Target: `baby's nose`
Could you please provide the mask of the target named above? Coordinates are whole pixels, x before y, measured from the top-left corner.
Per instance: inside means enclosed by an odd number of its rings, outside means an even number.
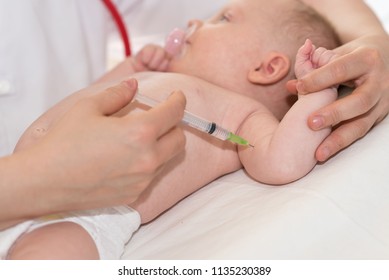
[[[194,25],[200,26],[202,23],[202,21],[198,19],[191,19],[190,21],[189,19],[188,26],[189,27],[190,27]]]
[[[203,24],[204,23],[200,20],[196,19],[193,19],[188,22],[188,28],[186,32],[186,38],[188,38],[200,28]]]

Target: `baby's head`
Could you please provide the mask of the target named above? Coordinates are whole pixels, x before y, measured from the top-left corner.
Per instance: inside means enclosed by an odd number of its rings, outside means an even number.
[[[194,20],[188,24],[196,29],[186,37],[185,43],[180,53],[173,58],[168,70],[193,75],[230,90],[249,96],[261,102],[269,108],[280,119],[290,107],[295,98],[286,91],[285,85],[287,80],[294,78],[293,68],[296,52],[308,37],[316,45],[331,49],[337,46],[338,40],[330,25],[319,15],[298,0],[233,0],[210,20],[204,21]]]

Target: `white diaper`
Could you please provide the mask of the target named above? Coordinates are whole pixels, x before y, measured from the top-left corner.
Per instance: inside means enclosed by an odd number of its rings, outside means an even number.
[[[126,206],[92,210],[72,212],[65,214],[56,215],[44,217],[33,221],[27,221],[11,228],[0,232],[0,258],[5,259],[9,250],[14,243],[23,233],[27,233],[46,225],[60,222],[69,221],[77,224],[83,227],[92,237],[97,247],[101,259],[119,259],[124,252],[124,248],[134,232],[140,227],[140,217],[138,212]]]

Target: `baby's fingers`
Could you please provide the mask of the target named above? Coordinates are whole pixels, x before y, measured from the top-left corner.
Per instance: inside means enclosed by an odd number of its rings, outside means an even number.
[[[360,78],[361,77],[370,71],[370,65],[364,61],[366,60],[361,58],[356,54],[351,53],[346,55],[336,58],[329,63],[325,65],[320,68],[315,70],[301,78],[298,82],[296,86],[300,94],[314,92],[336,85]]]
[[[142,64],[146,66],[149,70],[160,71],[164,70],[166,68],[168,60],[168,56],[166,52],[162,47],[154,45],[148,45],[142,49],[140,57],[141,57]]]

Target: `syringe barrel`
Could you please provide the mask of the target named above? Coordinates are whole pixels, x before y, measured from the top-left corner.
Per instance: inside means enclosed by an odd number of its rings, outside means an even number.
[[[229,138],[230,132],[214,123],[215,122],[210,122],[192,114],[186,111],[185,110],[184,116],[182,120],[183,123],[188,125],[199,130],[207,133],[217,138],[222,140],[226,140]]]
[[[192,114],[184,110],[184,116],[182,120],[183,123],[194,128],[207,133],[219,139],[223,140],[227,140],[230,136],[230,132],[214,123],[215,122],[210,122]],[[135,98],[140,102],[149,106],[153,107],[159,104],[159,102],[147,96],[145,96],[137,92]]]

